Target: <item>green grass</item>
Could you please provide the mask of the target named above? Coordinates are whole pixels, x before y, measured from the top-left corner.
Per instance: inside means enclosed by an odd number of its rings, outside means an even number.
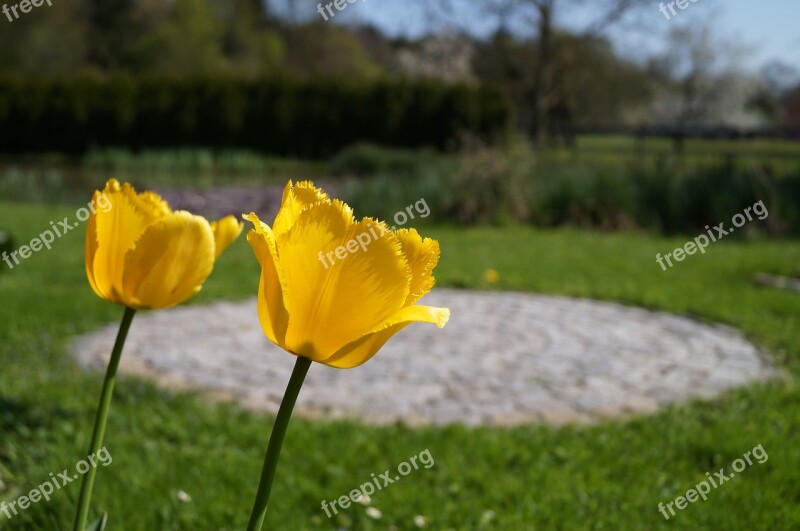
[[[788,529],[800,527],[800,393],[791,381],[800,369],[800,295],[755,286],[751,279],[756,272],[797,274],[800,242],[720,242],[663,273],[654,258],[682,244],[684,240],[632,235],[520,229],[425,230],[442,241],[443,256],[437,276],[442,286],[484,287],[481,272],[490,266],[500,272],[499,288],[618,300],[733,324],[763,347],[791,375],[788,379],[735,391],[713,402],[676,406],[654,416],[584,428],[519,427],[511,429],[368,427],[346,422],[309,422],[296,417],[291,424],[274,488],[269,517],[270,529],[414,529],[413,516],[425,515],[429,529]],[[114,463],[99,470],[92,507],[111,512],[110,530],[195,530],[244,529],[254,495],[272,419],[188,394],[168,393],[140,380],[123,378],[117,387],[106,439]],[[0,475],[5,486],[0,498],[9,502],[66,468],[72,469],[86,446],[102,377],[78,370],[65,353],[68,338],[118,320],[122,309],[95,298],[83,277],[82,228],[57,241],[52,251],[38,253],[13,270],[0,272]],[[359,505],[328,521],[319,504],[341,495],[427,448],[436,466],[417,471],[372,497],[384,517],[374,522]],[[256,263],[242,238],[223,257],[196,303],[253,295],[259,277]],[[657,512],[657,503],[670,501],[760,443],[770,460],[752,466],[667,522]],[[69,529],[79,488],[76,482],[8,522],[0,512],[0,529]],[[74,215],[74,207],[49,207],[0,203],[0,226],[13,232],[18,246],[47,228],[50,221]],[[192,496],[188,504],[177,499],[179,489]],[[334,370],[315,365],[313,371]]]
[[[622,163],[635,164],[646,167],[661,164],[666,160],[675,160],[690,168],[716,165],[725,161],[734,161],[739,166],[745,168],[757,168],[761,171],[774,172],[777,176],[798,172],[800,156],[800,142],[776,139],[738,140],[686,139],[682,153],[677,153],[675,143],[670,138],[637,138],[633,136],[593,135],[578,136],[575,150],[553,150],[548,157],[563,161],[570,160],[592,165],[614,165]]]
[[[686,139],[685,149],[687,153],[708,153],[722,155],[736,152],[751,155],[786,157],[800,157],[800,142],[788,140],[774,139],[721,140],[709,139]],[[666,153],[671,152],[674,148],[673,140],[666,138],[646,137],[642,139],[632,136],[604,135],[583,135],[578,137],[577,142],[579,149],[584,150],[624,151],[633,152],[639,148],[648,151]]]

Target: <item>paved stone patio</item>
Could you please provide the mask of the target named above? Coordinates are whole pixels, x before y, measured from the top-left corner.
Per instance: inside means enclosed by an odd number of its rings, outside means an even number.
[[[695,397],[710,398],[732,388],[775,376],[758,350],[731,327],[705,325],[687,318],[611,303],[521,293],[464,291],[435,288],[422,302],[452,308],[452,319],[442,331],[426,324],[413,324],[392,339],[370,362],[352,370],[338,370],[314,363],[298,400],[296,414],[308,417],[356,418],[369,423],[383,424],[401,421],[413,425],[461,422],[470,425],[512,425],[536,421],[558,425],[653,413],[662,405]],[[148,377],[171,389],[203,389],[217,398],[234,400],[246,407],[276,412],[295,359],[266,340],[258,324],[255,300],[240,302],[220,302],[207,306],[192,306],[136,315],[121,362],[121,373]],[[83,366],[103,371],[118,328],[116,324],[74,340],[71,350]]]

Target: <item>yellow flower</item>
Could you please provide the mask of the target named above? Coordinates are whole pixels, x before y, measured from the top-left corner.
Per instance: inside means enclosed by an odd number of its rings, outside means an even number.
[[[161,197],[151,192],[137,193],[129,183],[121,184],[112,178],[107,182],[103,192],[95,191],[92,203],[104,208],[93,208],[88,222],[85,246],[85,257],[87,277],[94,292],[101,298],[135,309],[167,308],[181,303],[200,291],[204,282],[211,272],[216,259],[226,247],[236,239],[244,228],[232,215],[212,224],[204,218],[181,210],[173,212]]]
[[[261,325],[267,337],[288,352],[337,368],[351,368],[366,362],[398,331],[415,321],[434,323],[441,329],[449,319],[450,310],[413,304],[430,291],[434,283],[432,272],[439,260],[438,241],[421,237],[415,229],[393,231],[384,223],[368,218],[356,222],[352,209],[341,201],[333,200],[310,182],[300,182],[294,187],[290,180],[284,191],[281,206],[271,228],[260,220],[254,212],[244,217],[255,225],[247,237],[262,268],[258,297],[258,312]]]
[[[484,271],[483,276],[486,281],[491,284],[496,284],[499,280],[499,273],[495,269],[489,268]]]

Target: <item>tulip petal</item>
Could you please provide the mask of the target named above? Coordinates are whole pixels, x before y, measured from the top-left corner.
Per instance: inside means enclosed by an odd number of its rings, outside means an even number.
[[[148,192],[139,195],[128,183],[121,185],[114,179],[110,179],[107,183],[103,192],[110,207],[105,210],[97,210],[90,214],[85,250],[90,283],[95,292],[101,297],[113,302],[122,303],[122,280],[125,256],[146,229],[154,222],[170,214],[169,206],[156,194]],[[95,193],[95,205],[99,196]]]
[[[290,180],[284,189],[281,206],[275,218],[273,225],[273,230],[276,236],[281,234],[290,229],[301,212],[312,205],[320,202],[329,203],[332,201],[324,191],[315,187],[312,182],[308,181],[298,182],[295,186]]]
[[[85,240],[85,266],[87,277],[91,287],[95,294],[104,299],[109,299],[109,294],[102,291],[101,290],[95,279],[94,266],[94,259],[98,248],[96,215],[91,214],[87,222],[87,230]],[[100,195],[100,191],[95,191],[92,200],[93,204],[97,204],[97,200]],[[113,302],[120,302],[115,300]]]
[[[139,209],[150,213],[155,218],[161,218],[172,213],[172,211],[165,200],[155,192],[147,191],[136,194],[134,188],[127,183],[126,182],[122,187],[130,187],[134,194],[133,198]]]
[[[214,263],[214,235],[208,222],[202,217],[179,211],[159,220],[147,228],[125,257],[123,279],[125,304],[134,308],[166,308],[179,304],[200,291],[203,283],[212,271]]]
[[[211,224],[212,231],[214,235],[215,245],[215,259],[219,257],[226,248],[238,238],[244,228],[244,224],[240,222],[233,216],[226,216],[226,217],[212,223]]]
[[[406,307],[396,313],[388,320],[361,338],[345,346],[328,359],[320,360],[324,364],[338,368],[351,368],[363,364],[376,354],[388,340],[398,332],[413,322],[426,322],[436,324],[438,328],[443,328],[449,319],[450,309],[418,305]]]
[[[265,334],[273,343],[282,346],[285,342],[286,331],[288,326],[288,314],[284,301],[285,296],[277,262],[275,258],[277,254],[274,234],[270,227],[260,221],[255,212],[243,217],[253,223],[255,228],[248,233],[247,239],[253,250],[262,270],[259,284],[258,297],[258,314],[260,323]]]
[[[284,299],[289,316],[289,322],[284,349],[317,360],[324,359],[386,320],[401,308],[408,295],[411,272],[395,235],[383,224],[370,219],[355,222],[351,209],[339,200],[331,203],[322,202],[309,206],[299,214],[290,229],[282,234],[276,234],[278,260],[285,279],[285,289],[290,296]],[[357,242],[358,237],[362,239],[363,246]]]
[[[438,263],[440,255],[439,242],[430,238],[422,239],[416,229],[401,229],[395,232],[401,244],[403,253],[407,259],[412,272],[412,276],[409,295],[405,303],[406,306],[413,304],[425,295],[430,292],[435,282],[432,272]]]

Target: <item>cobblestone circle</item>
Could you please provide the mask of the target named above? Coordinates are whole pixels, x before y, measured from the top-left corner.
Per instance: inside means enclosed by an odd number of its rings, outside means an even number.
[[[294,413],[308,417],[355,418],[367,423],[384,424],[402,421],[410,425],[461,423],[469,425],[512,425],[534,422],[562,425],[652,413],[665,404],[696,398],[712,398],[729,389],[772,377],[777,373],[767,365],[758,349],[730,327],[705,325],[688,318],[612,303],[521,293],[435,289],[422,303],[452,308],[452,318],[442,331],[428,324],[413,324],[394,337],[372,360],[353,370],[340,370],[313,363]],[[147,377],[170,389],[201,389],[220,399],[231,399],[248,408],[276,412],[296,358],[266,340],[258,323],[255,300],[192,306],[136,315],[121,362],[121,373]],[[82,366],[103,371],[117,331],[116,324],[74,340],[70,349]]]

